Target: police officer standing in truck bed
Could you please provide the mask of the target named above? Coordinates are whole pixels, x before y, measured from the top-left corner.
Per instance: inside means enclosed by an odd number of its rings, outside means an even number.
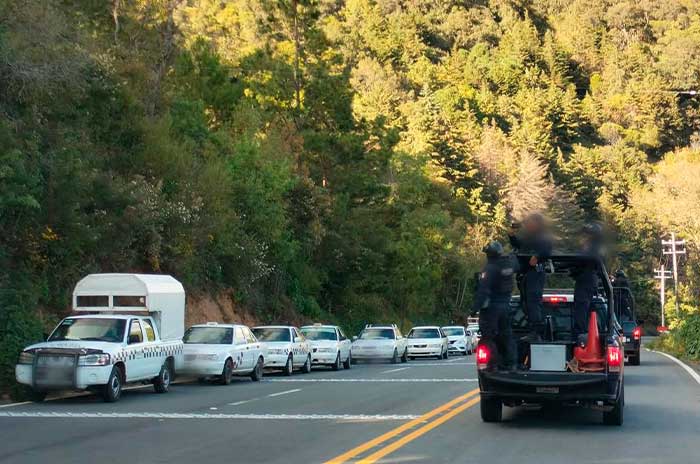
[[[514,285],[514,277],[518,270],[518,262],[513,255],[506,254],[500,242],[492,240],[483,250],[487,257],[487,263],[480,276],[479,283],[473,307],[474,312],[479,312],[479,325],[482,335],[481,343],[487,344],[491,350],[496,349],[498,368],[508,370],[515,368],[515,349],[513,341],[510,317],[510,301]]]
[[[524,281],[525,291],[524,300],[530,331],[528,338],[530,342],[539,341],[544,330],[542,315],[543,295],[545,284],[545,265],[552,252],[552,242],[546,230],[544,217],[536,212],[526,217],[522,224],[522,232],[518,223],[514,223],[509,234],[509,239],[512,246],[518,253],[530,255],[526,268],[521,270],[524,275]]]

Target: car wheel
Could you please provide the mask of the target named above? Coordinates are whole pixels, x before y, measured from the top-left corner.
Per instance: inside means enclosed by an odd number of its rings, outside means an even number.
[[[160,372],[156,378],[153,383],[155,392],[158,393],[167,393],[171,384],[172,374],[171,368],[169,360],[166,360],[162,366]]]
[[[291,376],[293,373],[293,356],[290,354],[285,365],[283,372],[285,376]]]
[[[259,357],[255,367],[252,372],[250,376],[253,382],[254,381],[260,381],[263,377],[264,365],[264,361],[262,357]]]
[[[603,424],[608,425],[622,426],[624,419],[624,383],[621,387],[621,391],[619,396],[612,410],[610,411],[603,412]]]
[[[332,368],[334,371],[338,371],[340,369],[341,365],[340,352],[338,352],[337,355],[336,359],[333,365],[332,364]]]
[[[446,351],[443,354],[442,359],[448,359],[449,355],[449,354],[448,350],[444,350]]]
[[[302,367],[302,373],[310,373],[311,371],[311,355],[309,354],[305,363]]]
[[[222,385],[230,385],[233,375],[233,362],[231,358],[228,358],[225,363],[222,372],[219,379],[219,383]]]
[[[108,382],[102,388],[102,397],[105,402],[114,402],[118,401],[121,395],[123,384],[123,378],[121,368],[114,366],[108,379]]]
[[[630,356],[630,364],[634,366],[639,366],[640,364],[640,352],[637,352],[636,355],[632,356]]]
[[[486,399],[482,398],[480,402],[480,407],[481,417],[483,422],[500,422],[502,419],[502,401],[499,399]]]
[[[352,353],[350,352],[349,351],[348,357],[343,363],[344,370],[345,369],[351,369],[351,367],[353,363],[352,357]]]
[[[401,362],[404,363],[406,363],[408,360],[407,349],[406,349],[403,354],[401,358]]]
[[[29,401],[34,402],[43,402],[47,396],[47,392],[42,391],[38,391],[30,388],[27,388],[25,394]]]
[[[398,352],[396,348],[395,348],[391,359],[391,363],[393,364],[397,364],[398,362]]]

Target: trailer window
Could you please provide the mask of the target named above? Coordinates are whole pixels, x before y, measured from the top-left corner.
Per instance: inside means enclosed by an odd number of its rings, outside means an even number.
[[[113,306],[118,307],[146,307],[146,296],[136,296],[120,295],[113,297]]]
[[[106,295],[78,295],[76,298],[76,307],[109,307],[109,297]]]

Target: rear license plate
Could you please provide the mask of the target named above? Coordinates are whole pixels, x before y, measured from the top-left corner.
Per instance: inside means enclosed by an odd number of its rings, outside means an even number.
[[[554,394],[559,393],[559,387],[536,387],[536,391],[537,393],[541,393]]]

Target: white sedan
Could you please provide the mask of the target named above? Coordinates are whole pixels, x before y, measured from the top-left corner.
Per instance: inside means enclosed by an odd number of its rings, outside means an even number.
[[[447,337],[439,326],[422,326],[415,327],[408,333],[408,355],[411,360],[417,357],[435,357],[438,359],[447,359],[449,351],[449,346]]]
[[[311,370],[311,356],[309,344],[296,327],[292,326],[259,326],[252,329],[254,334],[263,344],[266,351],[265,368],[282,369],[285,375],[292,375],[294,369],[300,369],[304,373],[309,373]]]
[[[382,360],[389,359],[392,363],[403,362],[407,362],[407,350],[406,339],[401,333],[397,325],[394,324],[390,325],[367,325],[358,338],[354,336],[352,346],[353,360]]]
[[[183,368],[178,373],[197,376],[201,378],[216,377],[221,384],[229,385],[234,375],[241,375],[250,376],[253,381],[258,381],[262,378],[265,357],[262,345],[252,333],[248,327],[243,325],[209,323],[190,327],[183,336],[183,355],[184,361]]]
[[[471,355],[474,350],[476,345],[473,337],[471,331],[466,330],[464,326],[447,326],[442,328],[443,332],[448,336],[449,348],[450,353],[456,353],[466,355]]]
[[[301,327],[300,330],[302,334],[306,339],[310,347],[312,356],[312,365],[330,366],[335,370],[339,370],[341,365],[346,369],[350,369],[352,363],[351,342],[345,335],[340,327],[331,325],[313,324],[315,325]]]

